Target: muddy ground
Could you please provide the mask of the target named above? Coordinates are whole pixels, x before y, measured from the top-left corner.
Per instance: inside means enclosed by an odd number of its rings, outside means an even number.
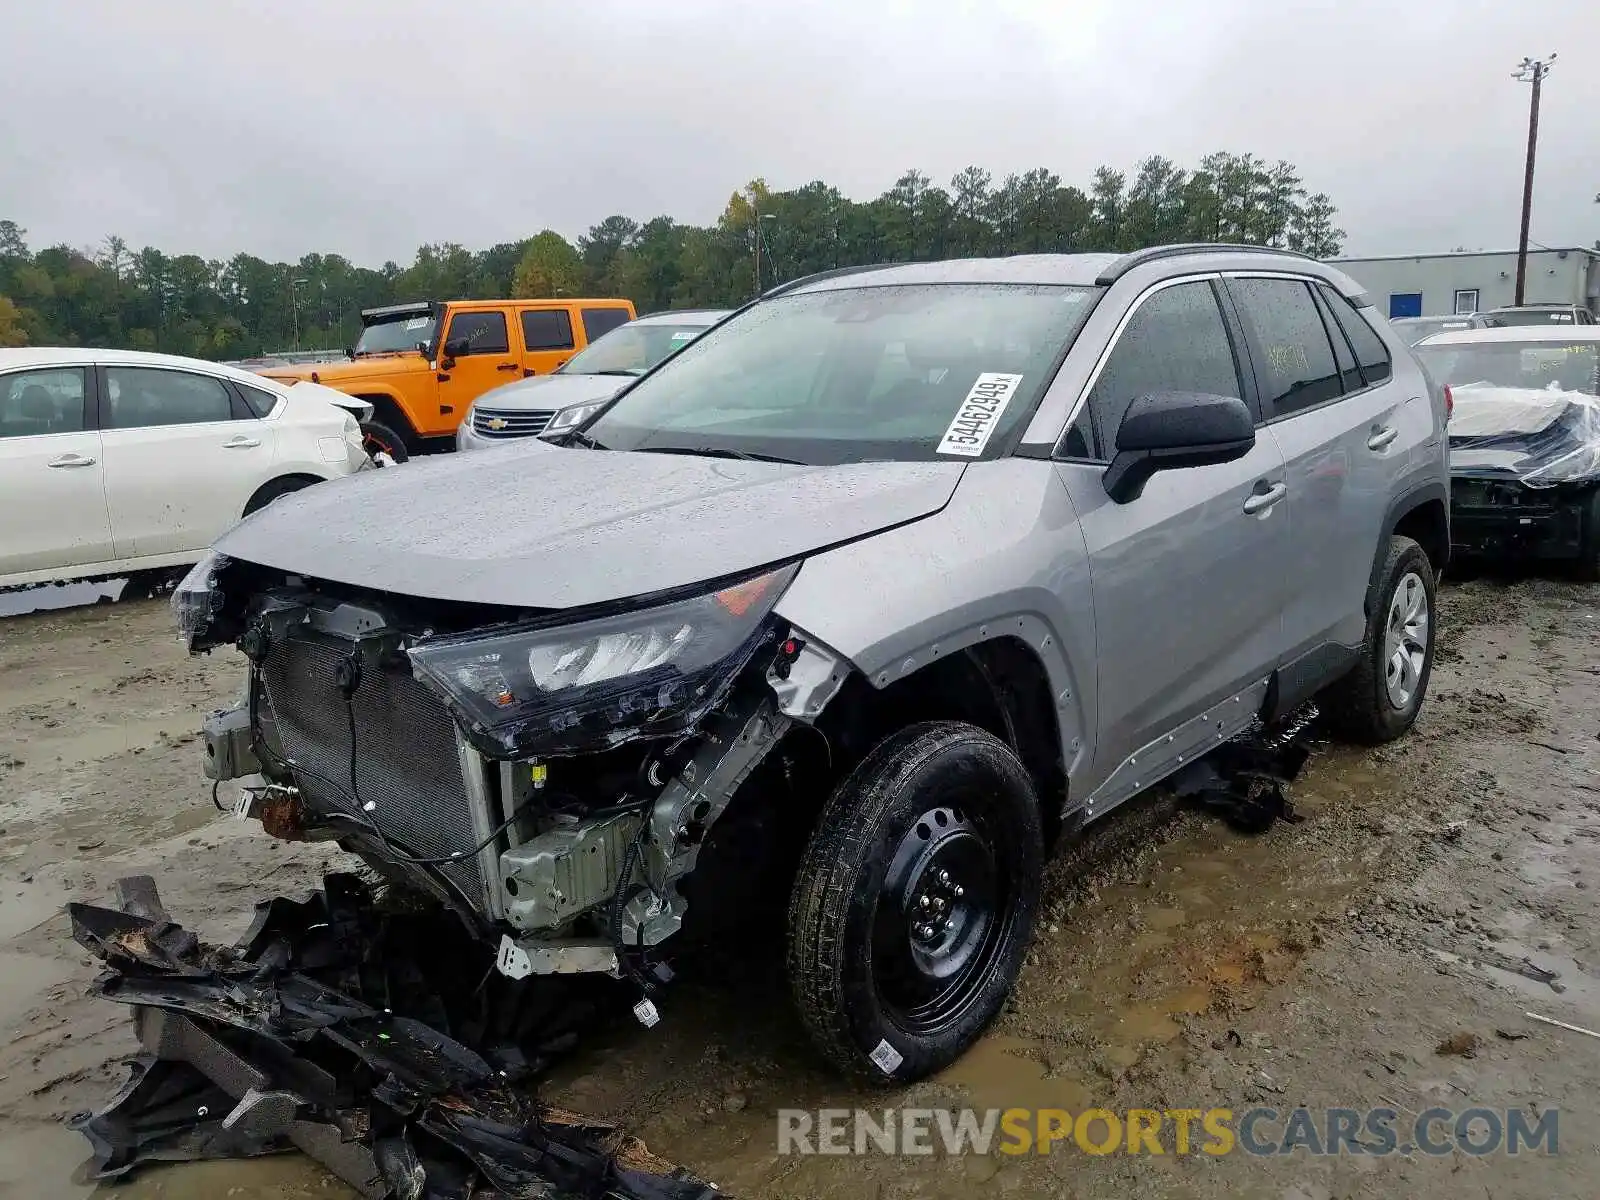
[[[1434,688],[1414,734],[1375,753],[1320,743],[1292,798],[1303,819],[1252,838],[1156,796],[1129,806],[1051,868],[1045,913],[1015,1001],[984,1043],[944,1076],[897,1094],[853,1091],[816,1066],[764,955],[725,978],[689,982],[664,998],[661,1026],[605,1029],[550,1085],[552,1099],[626,1124],[658,1150],[740,1196],[814,1197],[1015,1196],[1310,1200],[1344,1197],[1591,1197],[1596,1194],[1600,1040],[1528,1020],[1529,1011],[1600,1030],[1600,589],[1547,581],[1476,580],[1446,589]],[[60,906],[68,899],[104,900],[118,875],[153,872],[173,913],[214,940],[239,933],[257,897],[309,887],[331,856],[281,844],[214,812],[192,734],[205,712],[231,699],[242,675],[234,655],[185,659],[160,602],[128,602],[0,620],[0,1198],[90,1195],[72,1176],[86,1149],[61,1119],[100,1102],[122,1079],[115,1059],[133,1046],[125,1011],[84,995],[95,968],[70,940]],[[1060,1147],[1050,1156],[800,1157],[777,1154],[777,1109],[889,1105],[1102,1108],[1394,1107],[1407,1119],[1428,1107],[1560,1109],[1559,1155],[1177,1156],[1093,1156]],[[318,1165],[290,1155],[272,1160],[156,1168],[100,1193],[128,1198],[348,1196]]]

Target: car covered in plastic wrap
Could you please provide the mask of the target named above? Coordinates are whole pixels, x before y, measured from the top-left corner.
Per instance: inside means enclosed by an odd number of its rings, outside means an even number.
[[[1468,330],[1434,335],[1413,348],[1427,371],[1450,391],[1454,407],[1450,421],[1452,534],[1455,552],[1464,558],[1568,561],[1587,579],[1600,579],[1600,326],[1522,327]]]

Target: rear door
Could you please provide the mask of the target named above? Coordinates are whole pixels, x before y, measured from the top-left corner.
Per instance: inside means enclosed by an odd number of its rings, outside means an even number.
[[[564,364],[578,349],[578,331],[574,327],[572,311],[563,306],[552,307],[522,308],[518,314],[518,322],[522,343],[521,375],[526,376],[550,374]]]
[[[1288,523],[1282,509],[1284,461],[1271,437],[1260,437],[1248,455],[1231,463],[1158,472],[1126,505],[1109,500],[1102,479],[1122,416],[1135,397],[1158,392],[1198,392],[1247,398],[1243,360],[1219,302],[1215,279],[1201,277],[1158,286],[1138,300],[1100,367],[1085,404],[1062,445],[1066,460],[1057,466],[1079,516],[1091,568],[1098,665],[1097,739],[1088,783],[1095,815],[1167,774],[1178,758],[1249,721],[1282,649],[1282,611],[1287,589]],[[1261,693],[1235,700],[1253,686]]]
[[[275,434],[269,422],[256,418],[223,380],[210,375],[163,367],[103,366],[100,370],[101,431],[112,532],[118,557],[144,557],[202,550],[240,519],[250,496],[272,476]]]
[[[1292,593],[1284,614],[1288,661],[1311,655],[1311,667],[1337,647],[1358,648],[1365,633],[1364,603],[1377,547],[1408,447],[1401,441],[1400,414],[1406,403],[1429,404],[1425,391],[1414,397],[1403,393],[1381,339],[1367,326],[1359,356],[1332,306],[1343,309],[1356,322],[1361,318],[1333,289],[1307,279],[1274,275],[1229,276],[1225,284],[1242,321],[1260,385],[1263,416],[1285,459],[1288,486],[1287,523],[1292,532],[1289,572]]]
[[[93,367],[71,366],[17,371],[0,376],[0,578],[38,571],[65,569],[113,560],[114,556],[105,494],[101,439],[93,420]]]

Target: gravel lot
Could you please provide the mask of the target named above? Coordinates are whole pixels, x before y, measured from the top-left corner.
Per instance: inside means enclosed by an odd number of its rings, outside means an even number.
[[[1129,806],[1052,865],[1044,919],[1014,1004],[982,1045],[943,1077],[894,1095],[852,1091],[815,1065],[767,954],[687,980],[664,999],[661,1026],[606,1028],[549,1083],[552,1100],[627,1124],[655,1149],[742,1197],[1100,1196],[1315,1200],[1343,1197],[1590,1197],[1595,1193],[1600,1041],[1528,1020],[1527,1010],[1600,1030],[1600,589],[1547,581],[1473,580],[1444,590],[1440,655],[1422,720],[1411,737],[1375,753],[1322,744],[1291,795],[1304,820],[1252,838],[1156,796]],[[71,941],[60,908],[67,899],[104,900],[118,875],[152,872],[173,915],[216,941],[239,933],[258,898],[307,888],[333,855],[278,843],[213,811],[193,734],[205,712],[232,699],[242,677],[237,655],[184,658],[161,602],[135,601],[0,619],[0,1198],[89,1195],[72,1177],[86,1149],[59,1121],[104,1099],[123,1078],[116,1059],[134,1046],[125,1011],[83,995],[95,967]],[[1559,1155],[1251,1157],[1089,1155],[1067,1148],[1046,1156],[806,1157],[777,1155],[776,1109],[882,1106],[1225,1107],[1561,1108]],[[348,1195],[317,1164],[289,1155],[265,1161],[160,1167],[107,1191],[126,1199]]]

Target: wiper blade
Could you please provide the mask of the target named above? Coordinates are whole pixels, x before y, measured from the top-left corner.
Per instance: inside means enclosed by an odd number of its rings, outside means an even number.
[[[641,372],[629,369],[606,369],[597,371],[585,372],[585,374],[600,376],[617,376],[631,378],[636,378]]]
[[[799,460],[773,455],[745,451],[724,447],[645,446],[637,448],[637,452],[692,455],[785,464],[790,465],[806,465]]]
[[[577,445],[587,449],[603,451],[612,449],[591,436],[575,428],[569,432],[560,436],[560,445]]]

